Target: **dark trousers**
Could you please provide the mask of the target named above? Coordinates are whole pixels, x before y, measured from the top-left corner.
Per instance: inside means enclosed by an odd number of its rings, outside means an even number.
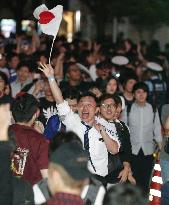
[[[148,194],[149,192],[149,188],[150,180],[152,172],[153,166],[153,155],[147,155],[145,156],[141,148],[138,154],[139,155],[132,155],[131,160],[131,166],[133,174],[136,180],[136,184],[142,189],[145,194]]]

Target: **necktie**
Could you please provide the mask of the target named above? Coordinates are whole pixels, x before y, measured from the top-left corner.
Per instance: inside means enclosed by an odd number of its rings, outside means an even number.
[[[92,127],[86,124],[82,121],[81,123],[84,125],[85,125],[86,129],[84,135],[84,147],[88,154],[88,158],[95,172],[96,172],[96,170],[91,158],[89,148],[89,139],[88,135],[89,131]]]

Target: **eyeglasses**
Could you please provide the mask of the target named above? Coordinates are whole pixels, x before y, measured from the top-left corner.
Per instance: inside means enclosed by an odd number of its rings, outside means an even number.
[[[101,106],[105,109],[110,109],[108,108],[112,109],[116,107],[115,104],[103,104],[105,103],[101,104]]]

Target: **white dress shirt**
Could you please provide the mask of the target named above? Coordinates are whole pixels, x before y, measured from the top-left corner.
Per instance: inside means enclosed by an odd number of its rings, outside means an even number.
[[[15,81],[11,83],[11,87],[12,97],[14,97],[15,99],[16,96],[24,87],[25,86],[28,84],[29,84],[33,81],[30,79],[28,79],[25,83],[21,84],[18,80],[17,78]],[[31,91],[27,93],[32,94],[33,90],[33,86],[30,88]]]
[[[128,119],[131,139],[132,151],[133,154],[137,155],[140,149],[142,148],[144,155],[151,155],[154,151],[155,145],[154,140],[157,142],[162,142],[161,126],[158,111],[155,114],[155,119],[154,117],[154,113],[151,104],[147,103],[143,106],[139,106],[137,103],[133,103],[131,107],[131,111],[130,111]],[[121,120],[127,123],[127,108],[126,108],[123,116]]]
[[[88,165],[88,167],[91,172],[98,175],[102,176],[106,176],[108,173],[108,152],[105,144],[104,141],[98,140],[102,138],[101,134],[93,127],[89,130],[88,137],[89,135],[89,150],[91,158],[92,161],[96,170],[96,173],[94,170],[89,160]],[[57,105],[58,110],[58,114],[61,118],[63,123],[65,124],[67,132],[68,131],[72,131],[76,133],[78,135],[82,142],[82,143],[84,147],[84,135],[86,130],[86,126],[82,123],[80,118],[79,115],[73,112],[66,101],[62,103]],[[108,128],[108,130],[105,126],[107,133],[111,139],[115,140],[118,144],[118,148],[120,148],[120,144],[116,135],[114,128]],[[101,119],[96,118],[96,122],[99,119],[100,125],[101,123]]]

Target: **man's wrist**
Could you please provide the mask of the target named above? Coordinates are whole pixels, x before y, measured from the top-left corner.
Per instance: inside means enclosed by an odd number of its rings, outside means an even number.
[[[48,79],[49,82],[51,82],[55,81],[55,77],[53,76],[49,76]]]

